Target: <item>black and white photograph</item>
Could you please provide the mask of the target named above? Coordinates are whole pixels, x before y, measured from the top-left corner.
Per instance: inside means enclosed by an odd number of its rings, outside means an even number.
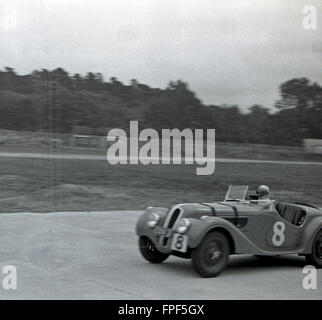
[[[104,300],[123,301],[114,313],[120,318],[183,315],[205,316],[207,312],[200,301],[217,300],[322,300],[322,2],[317,0],[16,0],[0,0],[0,300]],[[141,306],[142,301],[169,301],[158,308]]]

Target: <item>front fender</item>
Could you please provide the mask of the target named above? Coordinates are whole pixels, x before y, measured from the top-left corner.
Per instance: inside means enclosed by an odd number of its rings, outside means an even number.
[[[190,248],[197,248],[204,237],[207,233],[213,230],[221,230],[231,237],[230,239],[233,243],[234,253],[238,253],[257,254],[263,253],[263,251],[259,248],[252,242],[248,238],[243,232],[230,222],[224,219],[217,217],[213,217],[207,216],[199,220],[195,219],[188,219],[192,222],[187,233],[189,241],[188,243]]]
[[[159,225],[162,225],[168,209],[163,207],[148,207],[139,218],[136,224],[136,226],[135,231],[138,236],[149,235],[151,232],[151,228],[150,230],[147,226],[147,222],[150,214],[153,212],[157,213],[160,217],[160,220]]]
[[[157,248],[160,252],[167,253],[168,253],[172,252],[168,249],[164,247],[160,247],[158,244],[158,237],[153,234],[152,229],[147,226],[147,223],[149,215],[153,212],[155,212],[159,214],[161,219],[160,220],[159,225],[163,225],[163,223],[167,213],[168,208],[157,207],[153,207],[151,208],[147,208],[144,212],[139,218],[136,224],[135,231],[137,236],[145,236],[149,238]]]

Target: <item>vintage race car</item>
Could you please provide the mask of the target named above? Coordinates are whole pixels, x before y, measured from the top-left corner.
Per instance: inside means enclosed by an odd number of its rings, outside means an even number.
[[[261,256],[296,254],[305,256],[309,264],[319,268],[322,268],[322,211],[318,208],[311,205],[300,203],[290,203],[256,199],[256,195],[247,197],[248,186],[230,186],[224,201],[212,203],[188,203],[176,205],[170,208],[156,207],[148,207],[140,217],[136,226],[136,233],[139,237],[139,249],[144,258],[152,263],[162,263],[170,254],[184,258],[191,258],[194,269],[201,277],[215,277],[226,267],[230,254],[251,254]]]

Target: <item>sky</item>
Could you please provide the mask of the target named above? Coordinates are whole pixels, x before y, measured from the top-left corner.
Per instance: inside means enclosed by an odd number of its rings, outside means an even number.
[[[278,97],[278,86],[283,82],[296,77],[305,77],[322,84],[321,62],[322,58],[322,0],[316,0],[125,0],[0,0],[0,68],[7,66],[13,67],[20,74],[26,74],[36,69],[61,67],[71,73],[101,72],[107,81],[112,75],[127,84],[131,78],[154,87],[166,87],[169,81],[180,79],[188,82],[189,86],[205,104],[237,104],[244,110],[255,103],[271,108]],[[317,30],[304,30],[303,23],[304,16],[303,7],[310,4],[314,5],[317,11]]]

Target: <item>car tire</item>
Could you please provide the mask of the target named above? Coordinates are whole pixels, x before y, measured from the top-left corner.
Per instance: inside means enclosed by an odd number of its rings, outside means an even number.
[[[218,231],[214,231],[206,235],[202,241],[199,246],[192,251],[192,264],[195,271],[201,276],[206,278],[218,276],[225,268],[227,265],[230,253],[230,249],[228,239],[223,233]]]
[[[313,242],[311,254],[307,255],[306,254],[306,259],[309,264],[314,266],[318,268],[322,268],[322,230],[320,230],[315,238]]]
[[[165,254],[158,251],[152,241],[147,237],[141,236],[139,239],[139,248],[142,255],[146,260],[152,263],[161,263],[166,260],[169,256],[168,254]]]

